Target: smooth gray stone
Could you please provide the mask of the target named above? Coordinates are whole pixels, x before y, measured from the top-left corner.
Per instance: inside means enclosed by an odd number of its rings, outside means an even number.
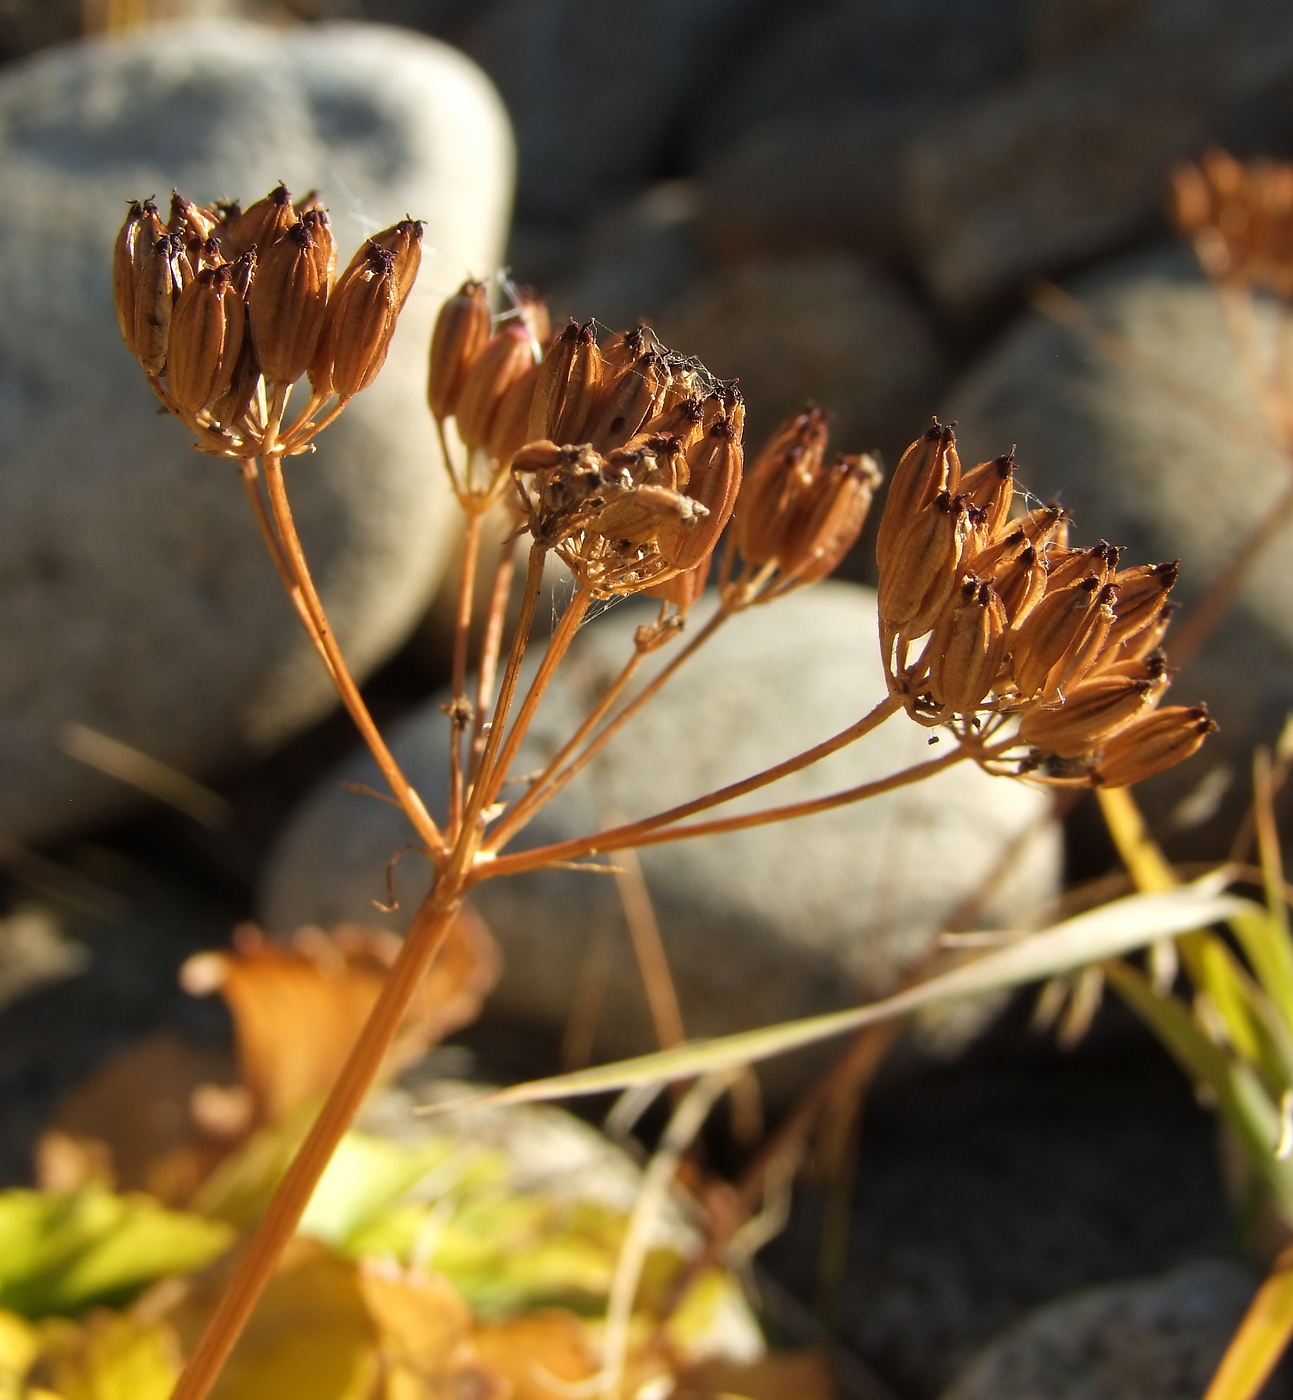
[[[1045,794],[962,764],[916,786],[794,822],[645,848],[640,856],[690,1035],[721,1035],[884,995],[929,953],[946,917],[975,891],[1014,840],[1021,840],[1019,858],[993,893],[986,920],[1021,919],[1056,891],[1060,839]],[[738,617],[714,636],[607,750],[523,835],[525,844],[562,839],[663,809],[766,768],[847,727],[883,697],[873,592],[833,581]],[[597,1053],[613,1057],[651,1049],[653,1038],[613,883],[605,876],[555,870],[482,883],[474,897],[504,950],[505,970],[485,1015],[560,1035],[589,958],[608,939],[607,988],[598,1023]],[[383,918],[372,905],[385,894],[383,869],[410,836],[399,812],[338,783],[377,783],[371,762],[359,756],[329,775],[303,803],[269,862],[261,906],[266,927],[284,934],[300,924],[353,920],[404,926],[426,885],[426,865],[410,853],[395,868],[399,913]],[[534,771],[567,736],[626,658],[633,629],[655,610],[622,604],[585,628],[540,709],[515,771]],[[849,788],[930,758],[929,733],[900,715],[840,754],[723,810],[751,810]],[[444,810],[445,719],[437,701],[404,721],[393,734],[393,751],[435,811]],[[930,1022],[929,1037],[954,1049],[983,1021],[984,1009],[960,1007]]]
[[[111,296],[111,248],[129,197],[168,197],[173,185],[202,202],[226,195],[254,201],[282,178],[298,196],[317,186],[330,206],[343,264],[365,236],[408,214],[427,219],[424,263],[383,374],[288,472],[302,533],[343,650],[361,676],[397,648],[423,610],[445,560],[450,512],[424,396],[426,346],[439,301],[468,273],[490,272],[502,246],[511,181],[511,141],[499,101],[479,71],[445,46],[398,30],[350,24],[285,29],[218,22],[168,25],[48,51],[0,75],[0,450],[0,656],[0,831],[23,840],[54,837],[120,810],[134,794],[60,752],[60,727],[71,721],[89,725],[198,776],[277,744],[330,708],[332,693],[269,564],[232,464],[195,454],[183,426],[163,414],[118,333]]]
[[[1035,313],[1020,319],[990,348],[951,395],[946,416],[955,419],[964,461],[982,460],[1009,443],[1017,444],[1020,482],[1043,498],[1058,497],[1075,516],[1074,540],[1092,543],[1101,538],[1127,547],[1126,563],[1181,559],[1180,580],[1172,597],[1188,605],[1172,628],[1177,634],[1188,613],[1287,487],[1288,461],[1277,448],[1259,449],[1270,436],[1226,325],[1218,292],[1198,271],[1188,249],[1170,246],[1111,263],[1073,285],[1072,292],[1101,325],[1123,336],[1157,379],[1113,362],[1087,341]],[[1199,782],[1211,766],[1224,761],[1244,776],[1256,742],[1274,743],[1293,701],[1293,535],[1286,531],[1273,540],[1255,562],[1234,605],[1195,660],[1181,668],[1168,703],[1208,702],[1222,726],[1200,754],[1142,789],[1160,812]],[[1269,308],[1258,308],[1262,335],[1270,331]]]
[[[1158,1277],[1104,1285],[1080,1291],[1038,1309],[983,1350],[943,1392],[942,1400],[1079,1400],[1196,1400],[1204,1391],[1258,1284],[1248,1270],[1231,1261],[1207,1261],[1184,1266]],[[1287,1394],[1287,1383],[1268,1386],[1263,1395]]]

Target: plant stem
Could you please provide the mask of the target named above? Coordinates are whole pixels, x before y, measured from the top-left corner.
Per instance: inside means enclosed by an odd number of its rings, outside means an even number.
[[[551,638],[514,723],[486,785],[485,803],[492,803],[496,798],[514,761],[543,695],[569,647],[593,600],[592,591],[581,583],[563,614]],[[478,783],[485,781],[483,767]]]
[[[970,757],[995,757],[995,750],[980,756],[975,749],[963,744],[938,759],[926,761],[877,780],[819,798],[681,827],[669,825],[696,808],[696,802],[597,834],[509,855],[498,856],[477,874],[476,879],[520,873],[560,861],[626,848],[647,846],[704,835],[726,833],[810,815],[871,798],[918,782]],[[757,788],[769,780],[746,780]],[[695,800],[703,806],[714,805],[706,798]]]
[[[543,806],[568,784],[605,746],[663,687],[676,672],[718,629],[733,613],[721,605],[705,625],[662,669],[643,690],[610,721],[563,770],[555,771],[606,713],[631,679],[643,654],[637,650],[603,698],[549,764],[530,789],[504,817],[490,837],[487,849],[498,850]]]
[[[272,516],[283,546],[284,556],[294,581],[301,592],[319,645],[327,657],[331,676],[342,700],[370,750],[392,792],[433,859],[446,851],[444,839],[420,798],[409,783],[380,735],[336,642],[312,579],[294,523],[283,477],[281,456],[268,451],[263,458]]]
[[[373,1010],[301,1148],[297,1152],[246,1247],[214,1313],[183,1371],[170,1400],[205,1400],[252,1312],[337,1146],[355,1116],[378,1073],[406,1009],[439,950],[456,916],[459,901],[433,891],[417,914]]]
[[[463,797],[463,738],[470,721],[466,691],[467,656],[482,523],[480,512],[468,513],[464,538],[451,672],[450,743],[450,802],[449,831],[455,837],[461,820]]]
[[[469,775],[474,778],[484,746],[484,729],[492,695],[506,618],[507,605],[515,572],[515,540],[510,534],[500,549],[482,643],[469,768]]]

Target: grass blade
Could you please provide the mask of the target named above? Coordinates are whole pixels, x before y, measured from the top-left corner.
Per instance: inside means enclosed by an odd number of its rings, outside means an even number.
[[[1258,1291],[1219,1365],[1203,1400],[1247,1400],[1256,1395],[1278,1361],[1293,1330],[1293,1250],[1285,1250],[1277,1260],[1269,1276]]]

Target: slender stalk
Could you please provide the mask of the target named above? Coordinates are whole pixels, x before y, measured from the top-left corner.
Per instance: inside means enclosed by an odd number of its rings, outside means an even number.
[[[994,757],[995,751],[980,755],[975,749],[962,745],[937,759],[926,761],[880,779],[819,798],[681,827],[668,825],[680,819],[674,814],[685,809],[680,808],[593,835],[494,858],[476,877],[476,881],[541,868],[553,862],[632,847],[642,847],[704,835],[726,833],[811,815],[874,797],[916,783],[970,757]]]
[[[562,616],[550,640],[541,662],[496,762],[487,777],[483,764],[477,783],[485,785],[485,803],[494,801],[518,752],[548,685],[565,655],[593,600],[591,589],[581,583]]]
[[[327,656],[333,681],[342,700],[370,750],[393,794],[433,858],[444,853],[446,843],[419,796],[413,789],[384,742],[351,675],[329,625],[320,599],[314,585],[294,523],[283,477],[281,456],[269,451],[263,458],[272,516],[283,546],[285,560],[307,606],[320,646]]]
[[[639,862],[631,849],[625,849],[614,877],[631,939],[658,1045],[662,1049],[674,1048],[685,1040],[684,1024],[659,925]]]
[[[500,850],[537,810],[555,797],[662,688],[677,671],[733,614],[721,605],[703,627],[666,665],[638,695],[606,725],[560,773],[552,771],[600,719],[629,680],[641,656],[638,652],[608,692],[609,704],[606,696],[539,777],[534,785],[504,817],[490,837],[487,849]]]
[[[407,1008],[441,946],[457,913],[458,903],[433,891],[419,912],[385,981],[376,1005],[301,1148],[297,1152],[246,1247],[214,1313],[178,1381],[171,1400],[205,1400],[276,1267],[323,1172],[376,1077]]]
[[[485,726],[494,684],[506,618],[507,607],[515,572],[515,540],[510,534],[501,548],[494,579],[481,649],[469,769],[470,776],[474,778],[484,746]]]
[[[467,517],[464,539],[451,672],[450,745],[450,802],[449,831],[456,834],[461,820],[463,797],[463,737],[470,722],[469,705],[466,694],[467,656],[482,524],[482,516],[473,510]]]
[[[479,848],[479,821],[488,800],[487,795],[494,774],[507,720],[516,691],[522,659],[529,639],[541,586],[547,553],[546,547],[531,543],[526,582],[517,627],[476,776],[472,786],[462,824],[452,856],[453,866],[460,874],[469,869]]]

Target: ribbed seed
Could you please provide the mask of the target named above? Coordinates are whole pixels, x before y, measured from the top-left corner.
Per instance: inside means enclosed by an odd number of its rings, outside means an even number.
[[[888,567],[895,544],[915,516],[942,492],[954,495],[959,490],[960,467],[952,429],[935,421],[931,427],[906,450],[892,476],[877,539],[876,552],[878,565],[882,572]]]
[[[953,592],[971,531],[965,501],[944,491],[910,520],[893,545],[889,562],[881,574],[878,596],[879,618],[910,641],[930,631]]]
[[[1008,632],[1005,608],[989,582],[969,577],[961,586],[957,595],[952,598],[935,628],[930,646],[931,666],[929,687],[935,701],[952,714],[971,715],[990,692],[1001,668]]]
[[[688,495],[705,509],[707,514],[688,528],[666,527],[658,538],[662,557],[684,572],[692,572],[710,556],[733,512],[741,486],[743,454],[739,435],[730,420],[722,418],[715,421],[701,440],[693,445],[688,454],[689,472]]]
[[[393,253],[369,243],[341,278],[327,306],[314,361],[310,370],[310,381],[318,392],[333,392],[346,400],[372,382],[385,360],[396,323],[397,299]]]
[[[534,366],[529,333],[522,323],[511,321],[491,337],[475,360],[464,381],[455,410],[459,433],[468,448],[484,448],[490,440],[500,408],[512,384],[526,375]]]
[[[445,301],[438,314],[431,343],[428,385],[428,400],[433,415],[441,421],[453,415],[467,375],[490,336],[490,317],[485,284],[470,279],[462,285],[456,294]]]
[[[883,475],[875,458],[869,454],[843,455],[819,473],[802,498],[777,564],[782,577],[804,586],[814,583],[832,573],[858,538]]]
[[[276,385],[292,384],[309,368],[317,348],[331,286],[330,275],[335,262],[330,231],[315,217],[292,226],[261,258],[248,297],[249,324],[259,362],[266,379]]]
[[[1166,707],[1135,721],[1113,737],[1105,746],[1094,775],[1095,782],[1111,787],[1127,786],[1153,776],[1191,756],[1217,727],[1210,717],[1206,705]]]
[[[1155,703],[1166,687],[1165,677],[1159,681],[1121,676],[1099,676],[1073,688],[1060,705],[1034,706],[1024,716],[1019,729],[1020,738],[1044,753],[1066,758],[1078,758],[1105,742]]]
[[[229,269],[222,267],[202,270],[177,299],[172,318],[167,381],[170,394],[180,408],[193,415],[227,392],[236,367],[244,333],[245,310],[242,301],[232,289]]]

